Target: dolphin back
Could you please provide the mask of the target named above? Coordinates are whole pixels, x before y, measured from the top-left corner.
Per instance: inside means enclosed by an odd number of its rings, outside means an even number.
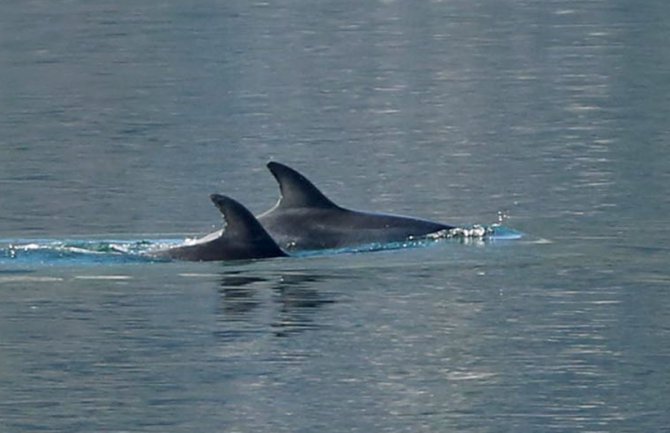
[[[273,161],[267,164],[268,168],[279,183],[281,196],[276,206],[257,217],[271,235],[287,250],[311,250],[350,247],[372,244],[383,244],[399,242],[427,235],[442,230],[450,230],[451,226],[444,224],[412,217],[358,211],[338,206],[324,195],[317,187],[304,176],[290,167]]]

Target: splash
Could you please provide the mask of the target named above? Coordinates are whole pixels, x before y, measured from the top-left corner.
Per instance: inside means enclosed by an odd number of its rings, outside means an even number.
[[[71,264],[81,265],[86,264],[105,264],[159,261],[148,253],[168,245],[179,244],[180,240],[162,240],[158,241],[138,240],[43,240],[26,240],[0,241],[0,264],[25,265],[35,264],[40,265]]]
[[[490,241],[513,240],[522,239],[523,233],[497,223],[490,225],[476,225],[461,227],[457,227],[447,230],[442,230],[428,235],[425,237],[432,240],[447,239],[459,239],[465,241],[471,240],[480,241]]]
[[[176,239],[134,240],[52,240],[48,239],[34,240],[0,240],[0,265],[28,266],[85,265],[164,262],[168,260],[150,255],[154,251],[190,242],[189,239],[177,238]],[[420,238],[412,238],[402,242],[368,244],[360,246],[337,249],[315,251],[291,252],[293,257],[306,257],[318,255],[348,254],[386,250],[423,247],[446,241],[456,241],[467,244],[484,244],[498,241],[513,240],[523,237],[522,233],[498,224],[488,226],[476,225],[440,231]]]

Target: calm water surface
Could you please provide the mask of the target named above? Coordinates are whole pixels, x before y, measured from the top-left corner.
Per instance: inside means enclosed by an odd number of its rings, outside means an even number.
[[[670,106],[670,3],[663,1],[523,1],[214,2],[48,1],[4,1],[0,6],[0,276],[0,429],[4,432],[317,432],[662,432],[670,427],[670,279],[669,264]],[[428,247],[370,253],[328,255],[230,264],[92,260],[16,260],[9,257],[9,243],[62,240],[182,238],[211,230],[221,219],[207,197],[212,191],[230,194],[258,214],[274,204],[279,190],[264,164],[271,158],[297,167],[337,202],[350,207],[415,215],[454,224],[491,224],[504,214],[506,225],[527,234],[522,240],[486,242],[444,241]]]

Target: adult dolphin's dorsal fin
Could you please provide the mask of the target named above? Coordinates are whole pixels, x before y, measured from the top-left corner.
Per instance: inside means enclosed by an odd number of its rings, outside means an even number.
[[[241,204],[235,200],[227,196],[219,194],[211,194],[210,198],[215,205],[221,212],[226,223],[223,236],[229,239],[233,238],[257,242],[267,242],[276,246],[275,242],[251,212]]]
[[[291,207],[298,208],[312,207],[325,208],[338,208],[338,206],[329,199],[315,186],[304,176],[288,166],[272,161],[266,165],[278,182],[280,187],[281,197],[276,207],[285,208]]]

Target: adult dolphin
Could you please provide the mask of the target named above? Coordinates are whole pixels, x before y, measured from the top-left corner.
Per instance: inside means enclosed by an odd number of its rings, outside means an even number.
[[[197,261],[236,260],[281,257],[286,255],[258,221],[243,205],[231,198],[220,194],[213,194],[209,197],[222,214],[226,224],[224,229],[209,234],[191,243],[155,252],[151,255],[158,257],[183,260]]]
[[[281,195],[279,200],[273,208],[257,217],[260,222],[280,246],[286,250],[308,250],[329,249],[401,242],[431,234],[436,232],[450,230],[453,226],[421,219],[403,216],[356,211],[338,206],[329,199],[303,175],[286,165],[271,161],[266,165],[278,182]]]

